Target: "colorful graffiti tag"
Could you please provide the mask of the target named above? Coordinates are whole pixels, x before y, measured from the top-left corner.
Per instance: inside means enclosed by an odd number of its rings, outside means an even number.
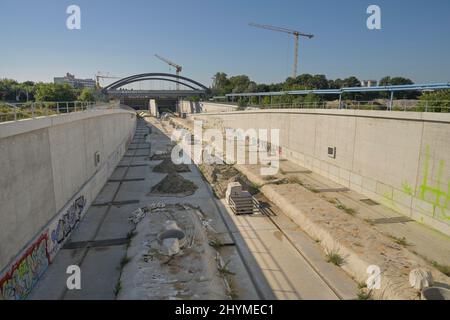
[[[429,146],[426,146],[425,155],[423,174],[423,180],[421,184],[419,190],[420,194],[420,199],[427,201],[433,204],[435,212],[435,214],[439,212],[443,218],[449,220],[450,218],[445,212],[449,209],[450,201],[450,181],[447,182],[446,190],[442,188],[443,180],[442,182],[445,164],[443,160],[440,159],[435,179],[435,185],[429,185],[430,165],[430,150]]]
[[[50,253],[52,254],[59,249],[60,244],[64,242],[81,219],[83,211],[87,202],[85,196],[79,196],[67,210],[60,218],[57,223],[55,228],[50,231],[51,247]]]
[[[44,233],[25,253],[11,268],[11,269],[0,281],[0,298],[7,300],[20,300],[26,298],[36,283],[48,267],[50,260],[47,250],[47,245],[48,235]]]
[[[431,159],[430,148],[427,144],[425,151],[423,165],[422,179],[418,187],[418,191],[416,195],[409,183],[405,181],[402,184],[403,192],[408,195],[415,196],[419,199],[425,201],[433,206],[432,212],[428,212],[424,209],[420,209],[423,213],[430,214],[439,219],[446,220],[450,220],[449,209],[450,211],[450,181],[444,182],[445,163],[442,159],[438,163],[437,169],[433,178],[431,175]]]
[[[50,228],[35,241],[18,260],[16,260],[4,275],[0,275],[0,300],[24,300],[29,294],[49,265],[52,259],[60,247],[81,220],[83,211],[85,209],[87,201],[84,196],[79,196],[58,219],[51,224]]]

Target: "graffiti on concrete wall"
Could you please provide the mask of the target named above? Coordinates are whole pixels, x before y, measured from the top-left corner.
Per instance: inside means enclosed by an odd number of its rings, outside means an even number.
[[[450,220],[449,210],[450,212],[450,181],[444,181],[445,163],[443,159],[439,161],[436,174],[431,178],[430,159],[430,147],[426,145],[422,171],[422,179],[420,183],[416,197],[425,202],[430,203],[433,207],[433,212],[427,212],[438,218],[445,220]],[[412,187],[407,182],[403,182],[402,186],[405,193],[409,195],[413,196]]]
[[[432,203],[434,208],[434,214],[439,214],[443,218],[448,220],[450,217],[446,212],[449,208],[450,200],[450,181],[447,181],[447,185],[443,187],[445,184],[443,180],[444,169],[445,167],[445,162],[442,160],[439,161],[437,172],[434,178],[435,184],[431,185],[429,181],[430,179],[430,149],[427,145],[425,152],[425,156],[423,170],[423,175],[421,184],[419,188],[419,199]]]
[[[0,297],[6,300],[18,300],[26,298],[36,283],[48,267],[50,260],[47,248],[48,235],[45,233],[37,239],[37,240],[23,255],[18,261],[14,263],[10,269],[3,278],[0,279]]]
[[[83,211],[86,205],[86,198],[83,196],[81,196],[75,200],[63,214],[58,220],[55,227],[49,231],[49,235],[51,242],[51,248],[50,252],[52,255],[58,250],[60,246],[67,238],[70,234],[72,230],[76,227],[79,221],[81,220]]]
[[[6,269],[6,273],[0,276],[0,299],[11,300],[21,300],[26,298],[38,281],[63,243],[69,236],[83,216],[82,215],[87,203],[85,196],[80,196],[65,210],[59,216],[52,224],[49,229],[38,238],[25,252],[22,256]]]

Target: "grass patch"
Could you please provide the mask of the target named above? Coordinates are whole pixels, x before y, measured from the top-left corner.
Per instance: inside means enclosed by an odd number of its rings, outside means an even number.
[[[372,291],[363,290],[365,289],[360,289],[357,294],[357,299],[360,300],[370,300],[372,295],[371,292]]]
[[[404,237],[399,238],[394,236],[391,236],[392,240],[393,239],[396,244],[406,247],[406,246],[410,246],[410,244],[408,243],[406,238]]]
[[[358,282],[358,283],[357,285],[359,290],[361,290],[367,288],[367,284],[364,282]]]
[[[122,290],[121,281],[119,280],[116,285],[114,289],[114,293],[116,297],[117,297],[121,290]]]
[[[131,258],[130,258],[126,256],[122,258],[120,262],[120,267],[122,268],[131,261]]]
[[[450,277],[450,266],[446,265],[442,265],[435,261],[432,262],[433,267],[434,267],[449,277]]]
[[[372,221],[374,220],[368,219],[364,219],[365,222],[372,226],[373,226],[376,224]]]
[[[340,252],[335,251],[331,250],[333,251],[329,251],[326,253],[327,261],[328,262],[340,267],[341,266],[343,265],[345,261],[343,257],[338,253]]]
[[[352,208],[346,206],[341,202],[337,199],[335,199],[335,205],[337,209],[341,210],[350,215],[354,216],[356,214],[356,210]]]
[[[304,182],[300,179],[297,177],[288,177],[288,182],[294,184],[298,184],[302,186],[304,186]]]
[[[236,290],[232,288],[230,292],[229,291],[229,296],[231,300],[236,300],[240,297],[239,296]]]
[[[219,273],[223,276],[234,275],[236,274],[228,269],[228,265],[230,262],[231,261],[227,261],[224,266],[220,267],[218,267],[218,269]]]
[[[215,239],[211,241],[210,240],[209,245],[212,247],[217,251],[218,251],[224,246],[223,242],[218,239]]]
[[[137,233],[134,231],[130,231],[126,234],[128,235],[126,236],[128,240],[129,240],[133,239],[136,235]]]

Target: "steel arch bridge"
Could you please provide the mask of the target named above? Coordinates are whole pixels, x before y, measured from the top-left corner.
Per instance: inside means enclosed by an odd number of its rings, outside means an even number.
[[[141,74],[133,75],[119,80],[109,85],[102,89],[105,94],[106,92],[109,96],[120,97],[126,96],[131,97],[147,98],[168,97],[183,97],[199,95],[207,95],[211,91],[206,86],[192,79],[177,75],[165,73],[143,73]],[[148,80],[172,82],[178,84],[190,89],[186,90],[125,90],[119,88],[129,84],[142,81],[150,81]]]

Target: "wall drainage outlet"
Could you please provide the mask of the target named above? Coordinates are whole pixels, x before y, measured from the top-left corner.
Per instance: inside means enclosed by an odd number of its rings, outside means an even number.
[[[336,157],[336,147],[328,147],[328,157],[335,159]]]
[[[98,151],[96,152],[95,152],[94,156],[95,166],[98,166],[100,163],[100,152]]]

